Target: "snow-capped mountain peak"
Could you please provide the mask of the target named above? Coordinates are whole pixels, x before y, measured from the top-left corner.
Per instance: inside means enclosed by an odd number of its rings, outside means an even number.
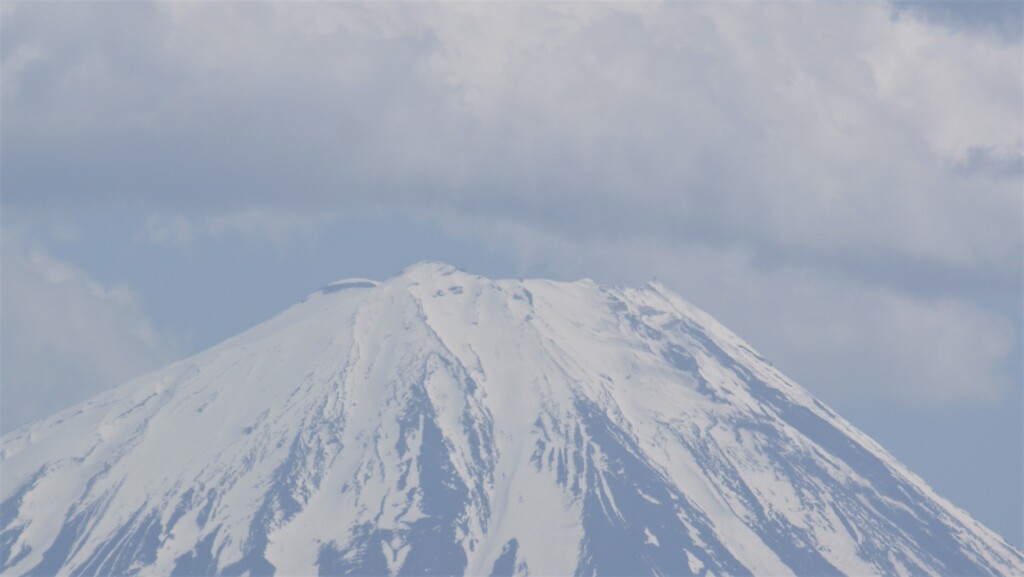
[[[1024,575],[1022,553],[936,494],[884,450],[771,366],[742,340],[659,282],[638,289],[540,280],[489,280],[441,263],[423,261],[382,282],[348,278],[329,284],[275,317],[210,349],[3,437],[0,525],[0,572],[6,575],[270,575],[410,574],[919,575]]]

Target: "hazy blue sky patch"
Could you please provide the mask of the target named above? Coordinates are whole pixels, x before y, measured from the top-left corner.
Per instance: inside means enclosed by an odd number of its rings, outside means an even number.
[[[971,33],[993,35],[1009,42],[1020,41],[1024,30],[1024,4],[1010,0],[919,0],[893,2],[894,12],[898,15],[907,15],[924,19],[928,22],[947,27],[951,29]]]

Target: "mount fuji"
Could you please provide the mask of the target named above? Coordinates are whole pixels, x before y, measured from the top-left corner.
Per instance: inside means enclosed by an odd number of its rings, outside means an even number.
[[[849,575],[1024,575],[1024,554],[936,493],[869,438],[783,375],[719,322],[654,281],[640,288],[604,287],[591,281],[489,280],[439,263],[420,263],[383,282],[354,278],[330,284],[275,317],[223,343],[4,436],[0,456],[0,572],[4,575]]]

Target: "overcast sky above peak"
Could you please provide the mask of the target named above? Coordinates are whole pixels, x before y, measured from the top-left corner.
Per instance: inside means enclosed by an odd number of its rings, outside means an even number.
[[[339,276],[386,277],[418,259],[443,260],[488,276],[590,277],[605,283],[639,284],[654,276],[720,319],[788,374],[877,439],[945,495],[1016,544],[1024,544],[1024,407],[1021,347],[1024,285],[1023,5],[1019,2],[861,3],[638,3],[466,4],[35,3],[0,4],[2,249],[2,431],[6,431],[244,330]]]

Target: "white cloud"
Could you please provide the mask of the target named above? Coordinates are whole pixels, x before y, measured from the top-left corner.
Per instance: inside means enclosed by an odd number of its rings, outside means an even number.
[[[527,263],[550,262],[553,269],[623,278],[630,270],[673,277],[682,293],[715,313],[796,375],[836,390],[907,399],[994,398],[1005,384],[998,369],[1019,342],[1019,295],[1024,288],[1021,39],[964,32],[893,13],[891,6],[869,3],[717,3],[338,5],[165,4],[18,7],[3,23],[5,98],[5,202],[57,213],[85,206],[128,206],[142,214],[141,236],[163,244],[189,244],[206,237],[236,234],[281,239],[363,210],[429,217],[472,239],[511,238]]]
[[[1019,90],[1013,90],[1007,81],[1013,70],[1020,72],[1023,58],[1019,46],[994,40],[980,41],[975,37],[936,27],[914,19],[904,18],[893,21],[876,40],[865,56],[871,68],[878,96],[914,126],[937,154],[952,160],[965,160],[970,151],[976,148],[989,149],[1001,156],[1020,155],[1022,114]]]
[[[52,257],[22,231],[5,230],[3,234],[2,303],[0,322],[2,329],[2,427],[5,432],[30,420],[56,411],[158,366],[172,358],[167,344],[157,333],[142,309],[137,295],[126,287],[101,285],[72,264]]]
[[[829,402],[848,406],[892,401],[921,407],[963,403],[984,405],[1004,399],[1013,383],[1003,366],[1019,341],[1011,322],[968,300],[902,294],[818,270],[762,267],[745,250],[695,246],[667,246],[654,239],[627,241],[618,240],[578,242],[561,236],[543,236],[532,230],[513,225],[489,227],[488,242],[519,253],[524,271],[539,264],[569,278],[591,276],[600,281],[638,286],[656,274],[658,279],[713,315],[755,347],[786,374]]]
[[[139,230],[139,240],[156,244],[181,247],[194,245],[210,237],[236,235],[271,243],[282,250],[294,237],[320,230],[331,222],[333,216],[302,213],[291,214],[254,208],[250,208],[236,212],[189,218],[181,214],[154,214],[145,219]]]

